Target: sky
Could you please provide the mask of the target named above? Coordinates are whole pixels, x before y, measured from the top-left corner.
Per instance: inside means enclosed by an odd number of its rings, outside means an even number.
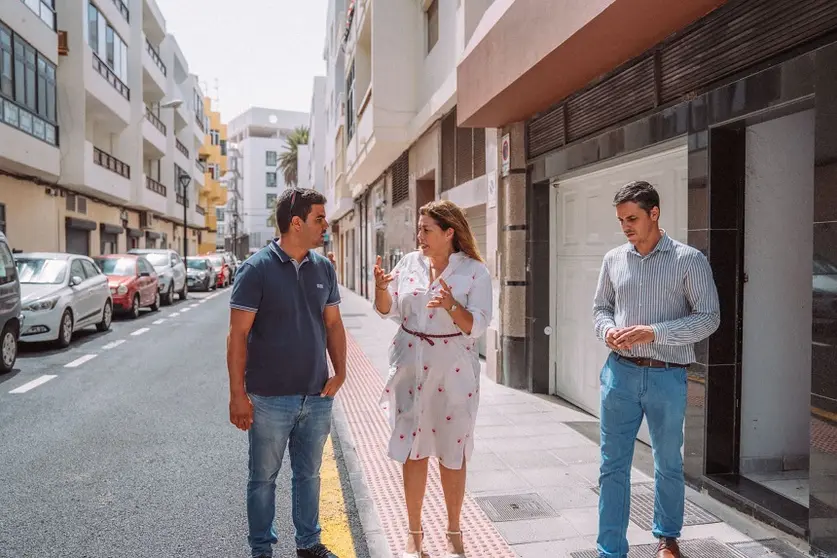
[[[213,108],[220,108],[222,121],[228,122],[252,106],[308,112],[310,107],[314,75],[325,75],[326,64],[322,56],[325,39],[327,0],[156,0],[166,22],[168,32],[175,36],[188,62],[190,72],[198,75],[205,94],[220,101]]]

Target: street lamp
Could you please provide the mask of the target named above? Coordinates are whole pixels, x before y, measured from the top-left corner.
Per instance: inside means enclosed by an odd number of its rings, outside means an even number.
[[[181,187],[183,198],[183,253],[184,267],[188,269],[188,265],[187,261],[188,255],[187,215],[188,209],[188,188],[191,181],[191,176],[183,171],[178,178],[179,183]]]
[[[163,102],[159,106],[166,109],[170,108],[175,109],[179,108],[183,104],[183,100],[179,99],[174,99],[169,101]]]

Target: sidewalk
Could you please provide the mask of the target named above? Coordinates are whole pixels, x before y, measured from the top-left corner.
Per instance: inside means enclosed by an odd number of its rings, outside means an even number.
[[[466,501],[463,508],[462,529],[470,558],[537,557],[562,558],[596,558],[598,451],[598,420],[555,397],[535,395],[501,386],[483,376],[473,458],[469,463]],[[349,377],[337,405],[336,425],[371,557],[376,558],[400,557],[408,528],[401,493],[400,465],[387,458],[388,424],[377,403],[387,372],[387,348],[398,324],[378,318],[368,301],[345,289],[341,289],[343,318],[349,338]],[[798,558],[804,555],[788,543],[801,544],[704,495],[687,488],[686,520],[681,547],[686,558],[752,558],[771,557]],[[639,443],[632,476],[632,512],[628,536],[632,547],[631,558],[653,556],[655,541],[649,530],[653,508],[653,467],[649,448]],[[444,556],[445,513],[436,463],[432,460],[424,511],[425,549],[433,556]]]

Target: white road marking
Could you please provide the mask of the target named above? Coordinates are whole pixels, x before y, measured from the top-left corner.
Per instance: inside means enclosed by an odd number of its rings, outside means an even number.
[[[172,318],[179,316],[180,314],[179,312],[175,312],[171,314],[168,316]]]
[[[24,393],[47,382],[52,379],[58,376],[55,375],[44,375],[19,387],[10,391],[9,394],[19,394]]]
[[[75,368],[97,357],[97,354],[87,354],[65,365],[66,368]]]
[[[184,313],[190,311],[191,308],[183,308],[181,311],[181,313]]]
[[[109,343],[102,347],[103,350],[109,350],[115,348],[124,343],[125,343],[125,340],[117,340],[110,343]]]
[[[192,308],[197,308],[199,305],[199,303],[196,303],[189,306]]]
[[[141,335],[145,333],[151,329],[147,328],[141,328],[131,333],[132,336],[136,336]]]
[[[167,320],[163,319],[158,319],[151,323],[154,325],[159,325],[165,322]]]

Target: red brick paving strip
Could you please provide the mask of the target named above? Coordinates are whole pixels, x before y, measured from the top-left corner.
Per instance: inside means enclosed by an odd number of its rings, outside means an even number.
[[[389,428],[385,414],[378,404],[383,382],[378,372],[348,331],[348,378],[341,392],[341,399],[363,468],[365,481],[372,495],[392,552],[399,557],[402,553],[408,530],[408,524],[402,489],[401,465],[387,457]],[[512,558],[516,556],[477,504],[466,494],[462,513],[461,526],[468,556],[475,558]],[[424,550],[434,555],[445,555],[446,512],[439,478],[438,463],[431,458],[423,514],[423,527],[425,535]]]

